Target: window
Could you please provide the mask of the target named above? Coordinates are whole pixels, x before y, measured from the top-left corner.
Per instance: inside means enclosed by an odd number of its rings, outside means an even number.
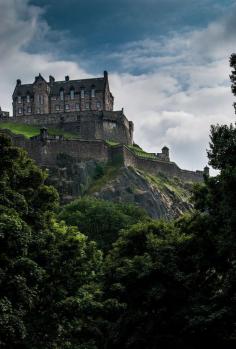
[[[44,96],[42,94],[40,97],[40,104],[42,105],[44,102]]]
[[[22,100],[21,96],[18,96],[17,98],[17,102],[20,103],[22,102]]]
[[[62,89],[60,92],[60,100],[64,100],[64,91]]]
[[[27,113],[31,113],[31,107],[28,107],[27,109]]]
[[[27,103],[30,103],[30,95],[27,95]]]
[[[69,110],[70,109],[70,105],[68,104],[66,104],[65,107],[66,110]]]
[[[37,108],[37,114],[40,114],[41,112],[40,108]]]
[[[80,105],[79,104],[75,104],[75,108],[76,110],[80,110]]]
[[[59,111],[60,110],[60,106],[58,105],[55,106],[56,111]]]
[[[89,107],[89,103],[86,103],[85,106],[85,107],[88,111]]]
[[[99,102],[98,101],[96,105],[98,110],[101,110],[101,103]]]
[[[70,98],[72,101],[75,97],[75,93],[74,89],[71,89],[70,92]]]
[[[84,98],[85,94],[85,92],[83,88],[81,91],[81,98]]]
[[[95,89],[93,87],[91,91],[91,96],[92,98],[95,97]]]
[[[18,108],[18,114],[22,114],[22,108]]]

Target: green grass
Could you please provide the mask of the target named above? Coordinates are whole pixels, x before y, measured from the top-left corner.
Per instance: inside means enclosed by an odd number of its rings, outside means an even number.
[[[134,145],[129,145],[128,147],[131,151],[135,153],[135,155],[149,159],[153,159],[157,160],[157,157],[154,155],[150,153],[148,153],[139,147]]]
[[[115,141],[110,140],[106,140],[106,143],[110,146],[115,146],[119,145],[119,143]]]
[[[40,134],[40,126],[36,126],[24,124],[20,124],[11,122],[0,122],[0,129],[7,129],[11,131],[12,133],[16,134],[20,134],[28,138],[35,136]],[[48,128],[48,134],[51,135],[61,135],[68,139],[77,138],[79,138],[79,135],[75,133],[71,132],[67,132],[60,129],[52,128]]]
[[[101,190],[108,182],[117,177],[120,167],[119,165],[114,165],[108,164],[103,166],[103,175],[99,178],[94,180],[88,189],[85,194],[88,195]]]

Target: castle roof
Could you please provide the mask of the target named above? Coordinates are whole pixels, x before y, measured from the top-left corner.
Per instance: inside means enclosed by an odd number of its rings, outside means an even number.
[[[104,91],[105,86],[106,82],[106,78],[104,77],[100,77],[102,78],[94,78],[86,79],[74,80],[54,81],[50,83],[46,83],[50,86],[50,94],[53,95],[58,95],[62,89],[63,89],[66,94],[68,93],[69,94],[72,87],[76,91],[80,91],[81,89],[90,90],[93,88],[97,91]],[[20,96],[25,96],[28,94],[32,95],[33,93],[33,85],[35,84],[17,84],[14,91],[13,96],[22,95]]]
[[[95,88],[97,92],[98,91],[103,91],[105,86],[105,80],[102,76],[102,78],[96,78],[86,79],[76,80],[60,81],[56,81],[51,84],[51,94],[54,95],[58,95],[61,89],[63,89],[65,93],[69,93],[71,89],[72,88],[73,88],[78,91],[79,90],[83,89],[87,90],[91,90],[91,88]]]

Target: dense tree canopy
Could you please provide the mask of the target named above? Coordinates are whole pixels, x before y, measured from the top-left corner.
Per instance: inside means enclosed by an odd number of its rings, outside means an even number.
[[[101,307],[99,302],[100,290],[98,279],[101,267],[101,253],[96,249],[96,245],[76,230],[57,223],[52,210],[57,206],[58,195],[54,188],[44,185],[45,175],[26,154],[23,150],[12,146],[9,139],[0,134],[0,262],[0,348],[97,348],[95,342],[101,342],[101,336],[95,323],[96,318]]]
[[[149,220],[149,218],[144,210],[131,204],[115,203],[97,199],[88,197],[84,197],[64,206],[59,213],[58,218],[64,220],[68,225],[77,226],[80,231],[85,234],[91,239],[97,242],[99,248],[106,252],[111,248],[112,243],[116,241],[119,231],[141,221]]]

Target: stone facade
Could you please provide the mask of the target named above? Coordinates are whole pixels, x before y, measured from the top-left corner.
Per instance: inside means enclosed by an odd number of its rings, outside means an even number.
[[[109,88],[108,74],[105,70],[103,77],[98,78],[75,80],[70,80],[68,75],[66,76],[64,81],[55,81],[54,77],[50,76],[48,83],[40,74],[35,77],[34,83],[30,84],[22,84],[20,79],[17,80],[16,86],[13,95],[13,117],[39,114],[64,113],[79,111],[113,111],[113,107],[114,99]]]

